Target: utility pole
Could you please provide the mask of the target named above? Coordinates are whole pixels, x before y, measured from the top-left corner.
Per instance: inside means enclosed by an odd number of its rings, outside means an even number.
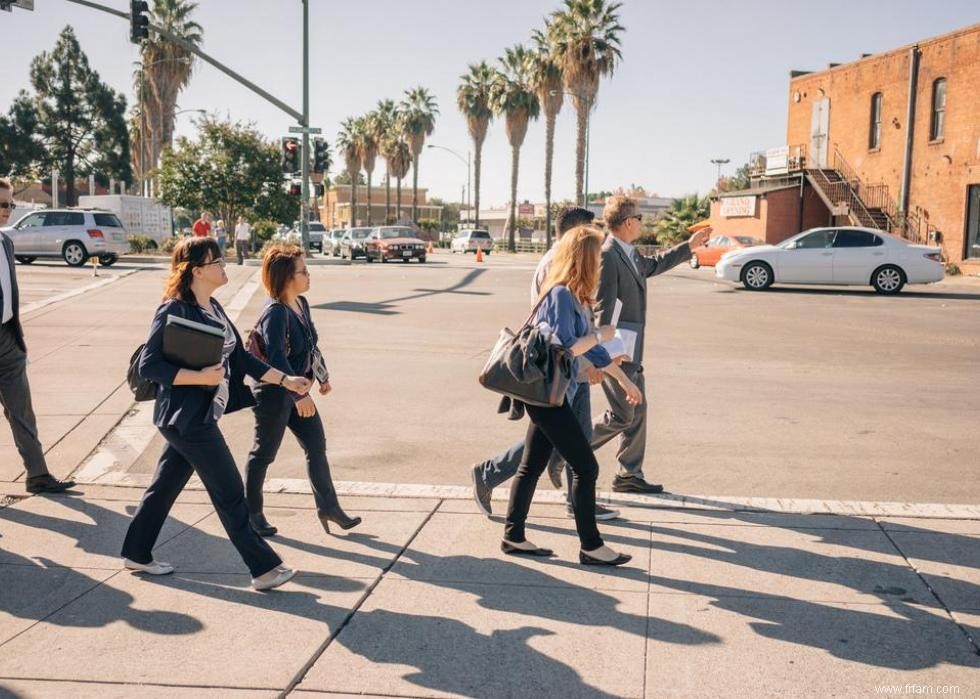
[[[303,251],[308,255],[310,250],[309,241],[309,162],[311,153],[310,149],[309,128],[309,0],[302,0],[303,12],[303,101],[301,125],[303,129],[302,139],[301,190],[301,217],[300,228]]]

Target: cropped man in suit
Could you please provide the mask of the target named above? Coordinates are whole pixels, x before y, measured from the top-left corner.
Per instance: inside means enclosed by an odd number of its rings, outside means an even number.
[[[75,486],[73,481],[60,481],[49,473],[42,446],[38,438],[37,422],[32,406],[31,394],[27,374],[26,346],[19,316],[19,296],[14,263],[14,245],[5,234],[0,233],[2,240],[0,252],[0,307],[2,314],[0,329],[0,398],[5,416],[10,425],[15,444],[23,460],[27,474],[26,488],[29,493],[59,492]],[[0,177],[0,226],[6,226],[14,207],[12,186],[8,180]]]
[[[597,295],[598,325],[616,324],[619,329],[637,333],[632,360],[623,363],[622,368],[629,379],[635,383],[646,397],[643,369],[643,348],[646,325],[647,299],[647,279],[664,272],[689,259],[693,248],[702,244],[708,235],[704,230],[696,233],[686,242],[653,256],[642,256],[633,245],[642,233],[642,218],[635,200],[625,194],[607,198],[603,216],[610,233],[603,247],[599,290]],[[647,400],[631,406],[619,385],[607,377],[602,383],[610,408],[593,427],[592,448],[597,449],[615,438],[620,437],[617,455],[619,470],[613,481],[613,490],[617,492],[660,493],[664,486],[646,482],[642,469],[645,455]],[[621,303],[618,318],[613,317]]]

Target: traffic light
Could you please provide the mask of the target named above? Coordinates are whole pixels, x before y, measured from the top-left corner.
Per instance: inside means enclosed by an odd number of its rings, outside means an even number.
[[[149,37],[149,19],[147,15],[149,11],[148,3],[144,0],[131,0],[130,4],[131,6],[130,16],[131,22],[131,42],[138,44]]]
[[[300,145],[298,139],[290,137],[284,137],[282,140],[282,151],[281,168],[283,173],[294,173],[300,171]]]
[[[314,139],[313,167],[312,169],[314,173],[324,173],[329,167],[329,148],[325,139],[319,138]]]

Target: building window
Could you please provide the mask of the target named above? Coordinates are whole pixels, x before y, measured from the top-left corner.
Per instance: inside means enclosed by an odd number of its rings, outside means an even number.
[[[930,134],[930,140],[935,141],[943,138],[945,117],[946,99],[946,78],[939,78],[933,82],[931,119]]]
[[[877,92],[872,95],[871,101],[870,118],[869,142],[868,146],[870,150],[876,150],[880,148],[882,113],[882,92]]]

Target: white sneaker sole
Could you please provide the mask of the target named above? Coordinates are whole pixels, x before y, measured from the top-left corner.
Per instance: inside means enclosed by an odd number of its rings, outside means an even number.
[[[619,511],[612,510],[614,511],[602,514],[595,515],[596,521],[607,521],[616,519],[620,517]],[[566,511],[566,517],[569,519],[574,519],[574,513]]]
[[[269,582],[259,583],[257,579],[252,579],[251,583],[254,590],[259,591],[267,591],[279,587],[292,579],[296,575],[298,571],[294,569],[286,569]]]
[[[168,575],[173,573],[175,569],[173,565],[166,563],[155,561],[148,564],[140,564],[124,558],[124,567],[128,570],[135,572],[141,572],[150,575],[157,576]]]

